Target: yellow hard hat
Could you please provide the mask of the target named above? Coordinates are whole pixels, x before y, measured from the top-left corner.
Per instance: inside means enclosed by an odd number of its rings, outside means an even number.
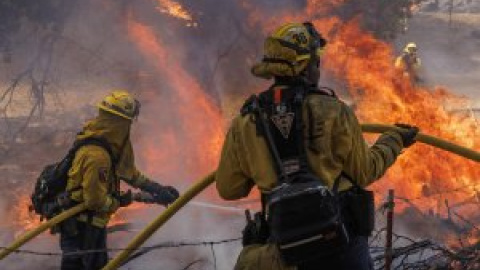
[[[408,53],[411,52],[415,51],[417,50],[417,46],[416,43],[412,42],[409,43],[405,46],[404,51]]]
[[[322,54],[327,41],[318,33],[312,23],[307,22],[305,23],[289,23],[282,26],[273,32],[266,40],[264,46],[264,56],[263,60],[252,68],[252,73],[257,76],[269,79],[275,76],[296,76],[306,68],[312,57],[319,58]]]
[[[131,120],[138,116],[140,108],[140,103],[131,95],[127,91],[123,90],[115,90],[104,98],[97,106],[101,110],[108,112],[126,119]]]

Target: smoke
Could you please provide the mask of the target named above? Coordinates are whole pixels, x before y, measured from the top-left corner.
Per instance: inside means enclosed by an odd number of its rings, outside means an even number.
[[[249,70],[254,62],[260,59],[265,32],[297,14],[296,20],[318,19],[317,15],[306,18],[302,12],[311,1],[278,0],[246,1],[178,1],[191,15],[197,26],[188,28],[186,21],[157,11],[158,1],[91,1],[81,1],[68,19],[61,36],[55,46],[52,69],[46,94],[46,113],[41,117],[34,117],[24,132],[13,141],[3,140],[0,146],[8,150],[0,160],[0,171],[4,176],[1,186],[5,192],[0,199],[0,216],[13,219],[3,222],[0,234],[0,245],[7,245],[21,229],[11,209],[17,204],[19,195],[28,195],[42,166],[57,160],[63,155],[84,121],[95,115],[95,103],[113,88],[125,88],[133,92],[142,103],[141,117],[134,123],[132,135],[138,168],[160,183],[173,185],[184,191],[199,177],[215,168],[224,134],[232,116],[236,114],[247,95],[264,90],[268,83],[252,77]],[[443,29],[427,32],[436,38],[426,38],[425,31],[438,24],[434,20],[425,27],[415,27],[424,23],[413,20],[408,35],[399,37],[396,44],[399,50],[408,39],[418,41],[428,80],[433,83],[439,81],[472,97],[480,98],[474,86],[475,60],[469,58],[474,49],[474,45],[458,48],[457,44],[467,39],[468,30],[452,33],[460,38],[449,42]],[[245,220],[241,212],[216,211],[209,208],[191,205],[182,210],[144,245],[148,246],[167,241],[198,242],[239,237]],[[215,257],[210,246],[200,246],[155,250],[128,264],[127,269],[181,269],[195,260],[200,260],[192,269],[213,269],[214,260],[218,269],[231,269],[241,248],[239,242],[213,246]],[[135,234],[164,210],[158,206],[136,206],[130,210],[122,210],[118,217],[131,224],[130,231],[113,233],[109,237],[109,247],[124,248]],[[13,50],[12,63],[0,65],[6,71],[2,89],[32,60],[28,53],[36,48],[35,43],[18,41],[25,36],[30,40],[35,40],[36,36],[29,36],[32,26],[25,25],[17,40],[20,45]],[[10,125],[0,124],[0,131],[12,137],[8,130],[16,129],[25,122],[31,102],[27,83],[22,83],[18,94],[13,97],[17,105],[8,109]],[[0,264],[11,269],[57,269],[60,259],[21,254],[14,254]],[[35,239],[23,248],[44,251],[58,251],[58,237],[45,235]],[[331,73],[325,73],[321,83],[333,86],[342,86],[343,82]],[[223,204],[212,187],[199,200]],[[363,10],[354,5],[336,11],[349,17],[354,17]],[[472,69],[471,84],[465,83],[457,87],[462,75]],[[339,90],[343,97],[347,95],[343,88]]]
[[[450,10],[453,12],[467,12],[476,13],[480,12],[480,5],[477,1],[463,0],[426,0],[422,5],[422,9],[426,11],[434,11],[449,12]]]
[[[398,38],[395,44],[399,52],[407,42],[417,42],[419,53],[423,63],[423,75],[428,86],[432,87],[438,85],[446,86],[457,94],[463,95],[472,100],[473,103],[480,98],[478,87],[478,75],[479,69],[478,60],[479,56],[477,48],[480,40],[473,35],[478,23],[480,23],[480,17],[476,15],[460,14],[454,14],[451,23],[449,16],[445,14],[427,13],[419,13],[410,22],[410,26],[408,32]]]

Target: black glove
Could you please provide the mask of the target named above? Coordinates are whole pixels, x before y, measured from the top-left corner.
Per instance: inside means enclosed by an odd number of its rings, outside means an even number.
[[[137,202],[143,202],[141,203],[151,204],[156,203],[154,196],[151,193],[147,192],[139,192],[134,194],[133,195],[133,200]]]
[[[415,126],[413,126],[406,124],[398,123],[394,125],[403,129],[401,131],[397,131],[400,135],[401,136],[404,148],[408,148],[409,147],[416,142],[415,138],[419,132],[419,128]]]
[[[163,186],[155,182],[150,183],[146,184],[141,189],[152,194],[158,204],[167,205],[171,204],[172,203],[179,197],[179,193],[174,187],[170,186]]]
[[[251,218],[249,210],[246,210],[245,215],[246,213],[246,219],[247,223],[242,233],[242,244],[244,247],[249,245],[258,244],[266,244],[269,236],[268,230],[268,226],[261,213],[255,213],[253,221]]]
[[[167,205],[168,205],[174,202],[179,196],[179,192],[174,188],[170,186],[162,186],[162,189],[158,191],[160,192],[154,193],[152,194],[158,204]]]
[[[115,196],[115,199],[119,202],[119,206],[121,207],[125,207],[129,205],[133,202],[133,196],[131,190],[128,190],[127,192],[119,194],[120,195]]]

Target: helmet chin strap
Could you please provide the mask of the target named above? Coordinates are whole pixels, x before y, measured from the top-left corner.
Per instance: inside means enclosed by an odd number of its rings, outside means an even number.
[[[314,26],[311,22],[305,22],[304,25],[307,29],[311,37],[310,50],[310,61],[306,68],[302,77],[308,85],[316,87],[320,78],[320,59],[317,53],[317,49],[326,46],[326,41],[317,31]]]

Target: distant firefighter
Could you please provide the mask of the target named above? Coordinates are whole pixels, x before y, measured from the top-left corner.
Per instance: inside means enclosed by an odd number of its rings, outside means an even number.
[[[419,75],[420,70],[421,66],[421,60],[417,54],[417,46],[414,42],[409,42],[405,47],[403,51],[402,55],[396,58],[395,65],[396,68],[402,71],[402,72],[405,77],[409,77],[413,84],[419,83],[422,81]]]

